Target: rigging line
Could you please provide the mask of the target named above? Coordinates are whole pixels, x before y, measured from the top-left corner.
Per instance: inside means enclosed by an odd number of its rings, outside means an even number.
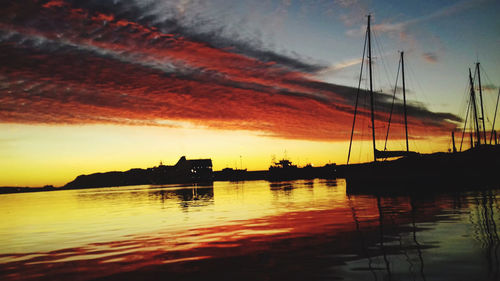
[[[470,96],[471,95],[467,94],[469,87],[468,83],[464,83],[464,89],[462,92],[460,105],[458,108],[459,112],[457,116],[461,118],[461,119],[465,119],[464,127],[460,143],[460,150],[458,151],[461,151],[462,146],[465,132],[467,119],[470,105]]]
[[[357,114],[358,104],[360,89],[362,78],[364,63],[366,48],[367,35],[368,29],[365,34],[365,37],[363,51],[360,74],[359,78],[355,104],[354,115],[351,133],[347,160],[347,164],[349,164],[350,157],[352,144],[353,137],[355,126],[356,116]]]
[[[409,100],[408,95],[412,94],[414,101],[429,105],[432,104],[429,99],[422,85],[417,77],[416,73],[413,69],[413,65],[411,60],[407,59],[404,63],[405,63],[405,70],[410,73],[406,77],[407,85],[410,85],[410,87],[406,87],[407,94],[407,109],[411,103]],[[430,142],[424,142],[423,146],[419,146],[417,141],[415,138],[411,138],[412,140],[412,146],[414,147],[413,151],[419,151],[424,148],[425,145],[428,151],[433,151],[432,147],[430,146]],[[423,130],[426,136],[433,134],[428,127],[424,125]],[[408,129],[408,135],[415,135],[411,132],[414,132],[415,127],[410,126]],[[417,98],[417,93],[420,93],[421,98]],[[414,95],[411,90],[407,90],[413,88]]]
[[[488,83],[488,85],[493,85],[494,87],[494,82],[493,84],[487,73],[483,67],[484,66],[480,65],[481,72],[484,77],[485,75]],[[489,123],[489,119],[488,116],[486,116],[488,121]],[[493,88],[492,90],[494,90]]]
[[[490,145],[492,142],[493,132],[495,129],[495,124],[496,118],[498,107],[500,96],[500,89],[499,89],[497,97],[497,99],[495,111],[493,121],[492,129],[490,137]]]
[[[368,59],[369,73],[370,95],[370,109],[371,113],[370,115],[371,119],[372,135],[372,140],[373,152],[374,162],[376,162],[377,161],[376,152],[377,151],[376,146],[375,122],[374,112],[375,112],[374,100],[373,83],[372,58],[371,35],[371,16],[369,13],[367,21],[368,44]]]
[[[477,107],[481,107],[479,108],[475,108],[476,111],[475,115],[479,115],[479,112],[477,112],[481,109],[482,113],[481,112],[481,117],[478,117],[478,121],[479,120],[483,121],[484,115],[483,117],[484,111],[482,108],[482,97],[481,92],[480,85],[479,81],[478,82],[478,87],[480,100],[479,102],[477,97],[475,98],[476,106]],[[486,143],[486,138],[485,127],[483,122],[478,122],[477,127],[478,125],[477,130],[480,137],[483,137],[484,134],[484,140]],[[477,67],[474,67],[474,73],[473,80],[475,84],[477,79],[478,80],[479,80],[480,77],[479,70]],[[483,134],[481,134],[481,126],[483,130]],[[480,102],[478,106],[477,103]],[[474,87],[474,91],[476,90]]]
[[[483,97],[485,101],[484,106],[485,104],[485,116],[486,126],[487,128],[491,127],[492,123],[492,118],[491,120],[490,115],[493,111],[492,108],[494,107],[495,103],[494,90],[496,89],[493,89],[492,94],[484,94]],[[486,92],[489,90],[485,90],[483,86],[483,91]]]
[[[475,85],[476,82],[477,72],[477,68],[474,68],[473,82],[474,84],[472,85]],[[477,114],[477,100],[478,99],[474,98],[475,105],[474,109],[475,111],[476,116]],[[478,121],[478,125],[477,130],[480,131],[480,124]],[[474,87],[474,92],[475,90],[475,86]],[[474,96],[475,98],[475,95]]]
[[[384,147],[384,151],[388,150],[387,149],[387,144],[390,127],[392,118],[393,111],[395,100],[396,93],[397,89],[397,82],[399,78],[399,73],[401,65],[401,57],[398,64],[398,69],[397,73],[396,80],[393,93],[393,97],[391,107],[387,130]]]
[[[382,58],[384,55],[383,50],[383,46],[378,39],[378,35],[377,31],[374,30],[372,33],[375,43],[375,45],[379,53],[379,61],[381,61],[382,65],[383,66],[387,82],[387,86],[391,84],[390,80],[390,76],[388,70],[388,68],[385,62]]]
[[[475,92],[474,83],[474,81],[471,74],[471,70],[469,67],[469,76],[470,84],[471,98],[473,105],[472,104],[473,110],[475,127],[476,131],[473,133],[475,133],[477,140],[477,146],[481,145],[481,139],[480,128],[478,120],[477,103]]]
[[[486,143],[486,134],[485,117],[483,101],[482,86],[481,81],[480,68],[480,64],[481,63],[477,62],[476,65],[478,77],[479,94],[481,106],[481,113],[483,130],[483,134],[485,145]]]
[[[470,102],[470,95],[467,94],[468,88],[468,83],[464,83],[464,89],[462,92],[462,97],[459,109],[463,110],[457,115],[466,122],[462,123],[464,124],[462,132],[462,134],[460,142],[460,147],[459,151],[461,152],[466,131],[467,127],[467,121],[469,116]]]
[[[430,100],[423,87],[419,80],[415,78],[418,77],[415,72],[411,60],[405,60],[405,69],[409,72],[408,79],[407,79],[409,83],[408,84],[418,88],[419,91],[415,90],[414,91],[415,94],[412,95],[414,101],[419,102],[427,106],[427,105],[431,105],[433,104]],[[417,93],[420,93],[420,95],[423,99],[424,100],[420,102],[417,98]],[[425,131],[428,136],[429,134],[429,128],[425,127],[424,126],[424,131]],[[409,91],[408,88],[407,91]]]
[[[471,126],[470,130],[472,145],[471,143],[472,147],[475,147],[477,142],[475,139],[476,137],[475,131],[476,133],[476,127],[474,122],[472,122],[473,119],[474,121],[474,108],[473,110],[474,105],[472,105],[471,115]],[[472,98],[471,99],[472,101]]]
[[[409,77],[409,84],[416,86],[422,95],[425,103],[427,104],[431,104],[429,101],[429,99],[425,93],[425,91],[422,85],[418,79],[414,79],[414,77],[418,77],[416,76],[416,72],[413,70],[413,66],[410,60],[406,60],[405,63],[405,67],[410,74]],[[416,94],[419,91],[414,90]]]
[[[469,105],[470,99],[470,94],[468,94],[469,88],[469,87],[468,83],[464,83],[464,89],[462,92],[462,98],[459,109],[463,110],[459,113],[459,117],[463,117],[465,120],[465,118],[464,114]]]
[[[401,55],[401,65],[402,77],[403,95],[404,111],[405,131],[406,146],[406,150],[409,151],[408,139],[408,135],[407,116],[406,97],[405,74],[404,76],[404,53],[402,50]]]
[[[487,79],[489,84],[494,85],[488,75],[484,68],[483,69],[482,65],[480,65],[481,71],[482,69],[482,74],[486,76]]]
[[[362,140],[365,135],[366,129],[370,127],[367,124],[368,121],[367,118],[362,118],[361,130],[361,134]],[[362,108],[366,109],[365,110],[369,108],[369,92],[367,91],[366,90],[362,100],[363,104]],[[366,145],[365,141],[361,141],[361,144],[358,157],[358,162],[361,162],[363,152],[363,148],[364,150]],[[368,89],[368,79],[364,79],[364,89]],[[369,67],[367,63],[365,66],[365,71],[368,72]]]
[[[462,148],[463,142],[467,128],[467,121],[469,116],[469,112],[471,105],[470,94],[468,94],[469,88],[469,83],[465,83],[463,92],[462,96],[462,100],[461,104],[464,105],[466,104],[467,106],[460,107],[460,108],[464,108],[465,115],[464,115],[460,115],[461,118],[463,116],[464,120],[465,120],[464,123],[460,145],[460,151],[462,151]]]
[[[465,120],[463,129],[462,134],[461,142],[460,143],[460,147],[459,151],[461,152],[462,150],[462,146],[465,133],[466,129],[467,123],[469,112],[470,107],[471,103],[469,101],[465,115]]]
[[[471,103],[470,118],[469,128],[470,132],[469,131],[470,136],[471,148],[474,148],[474,128],[475,128],[473,120],[474,118],[473,101],[473,100],[474,99],[470,98]]]

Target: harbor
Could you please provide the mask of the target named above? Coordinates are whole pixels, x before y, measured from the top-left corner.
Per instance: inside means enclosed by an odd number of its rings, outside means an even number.
[[[497,120],[500,103],[500,1],[294,0],[113,0],[21,0],[4,2],[0,11],[0,248],[0,281],[198,281],[436,281],[457,280],[500,281],[500,124]]]

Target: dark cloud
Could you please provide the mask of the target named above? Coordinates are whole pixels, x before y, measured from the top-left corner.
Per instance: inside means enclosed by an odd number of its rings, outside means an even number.
[[[263,62],[271,62],[289,68],[300,71],[312,73],[319,71],[327,67],[316,63],[305,62],[306,59],[310,61],[310,58],[301,58],[296,54],[281,54],[263,47],[259,40],[254,37],[248,38],[244,38],[228,31],[224,24],[218,23],[212,19],[205,19],[199,15],[188,18],[179,16],[178,5],[174,0],[170,5],[164,1],[103,1],[71,0],[66,2],[73,7],[84,9],[91,14],[110,14],[114,15],[115,20],[124,20],[146,26],[155,28],[164,33],[178,34],[190,40],[197,42],[202,42],[215,48],[222,49],[257,59]],[[162,13],[157,12],[160,6]]]
[[[333,93],[336,98],[332,97],[332,102],[340,102],[343,100],[345,104],[353,105],[355,101],[357,89],[349,87],[322,82],[306,80],[288,81],[291,83],[301,84],[316,90],[322,91],[326,93]],[[408,114],[415,118],[427,120],[434,120],[439,123],[447,120],[449,121],[460,122],[461,120],[458,116],[448,113],[439,113],[431,112],[422,105],[418,104],[408,104],[407,106]],[[375,92],[374,99],[377,109],[382,112],[389,112],[392,105],[392,95],[387,94],[385,93]],[[397,112],[403,112],[403,105],[401,100],[396,100],[394,110]],[[361,89],[360,94],[361,98],[369,95],[369,92]],[[360,106],[364,106],[367,111],[369,109],[367,104],[360,104]],[[346,108],[347,112],[352,112],[352,107]]]

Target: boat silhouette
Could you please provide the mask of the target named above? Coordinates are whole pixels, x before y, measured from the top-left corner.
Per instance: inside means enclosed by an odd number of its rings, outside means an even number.
[[[269,167],[267,176],[267,180],[272,181],[281,181],[303,179],[325,178],[329,179],[336,178],[336,164],[327,164],[321,167],[313,167],[310,163],[303,167],[299,167],[293,164],[290,160],[284,158],[279,161],[274,163]]]
[[[375,134],[374,95],[372,76],[371,31],[371,16],[368,14],[368,19],[360,78],[359,82],[348,154],[347,164],[337,166],[338,177],[346,179],[348,193],[367,192],[371,193],[388,192],[414,192],[427,191],[498,187],[498,176],[497,171],[500,164],[500,148],[497,144],[495,135],[495,144],[487,144],[481,89],[480,92],[482,117],[478,117],[474,85],[469,68],[470,90],[470,101],[469,105],[473,114],[473,122],[474,131],[471,135],[471,148],[466,151],[456,151],[453,132],[453,153],[443,153],[423,154],[410,151],[408,141],[408,128],[406,104],[406,95],[404,71],[404,52],[401,52],[400,63],[402,78],[402,84],[406,151],[387,151],[387,142],[392,114],[392,107],[389,122],[384,150],[377,149]],[[373,162],[357,164],[349,164],[350,156],[358,106],[358,99],[360,91],[361,79],[366,49],[368,50],[369,91],[370,99],[370,113],[373,153]],[[481,135],[479,122],[482,118],[483,130]],[[494,132],[493,126],[492,133],[493,138]]]

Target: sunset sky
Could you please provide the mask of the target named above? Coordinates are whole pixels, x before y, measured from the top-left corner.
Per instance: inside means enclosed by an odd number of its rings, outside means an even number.
[[[0,186],[18,186],[63,185],[80,174],[151,167],[163,163],[174,164],[182,154],[190,158],[212,158],[216,170],[228,167],[267,169],[273,157],[280,158],[286,155],[297,164],[323,165],[330,162],[345,163],[352,122],[352,115],[360,68],[367,14],[372,13],[374,38],[373,44],[376,115],[377,145],[382,149],[398,64],[399,51],[404,49],[409,106],[410,147],[420,152],[446,151],[450,145],[450,132],[460,126],[466,107],[468,69],[480,60],[486,115],[486,127],[490,129],[500,80],[500,2],[496,0],[472,1],[445,0],[441,1],[287,0],[244,1],[200,0],[55,0],[49,1],[17,0],[2,2],[0,15]],[[353,162],[372,160],[369,138],[367,95],[361,94],[361,115],[356,128]],[[403,149],[401,93],[398,93],[390,149]]]

